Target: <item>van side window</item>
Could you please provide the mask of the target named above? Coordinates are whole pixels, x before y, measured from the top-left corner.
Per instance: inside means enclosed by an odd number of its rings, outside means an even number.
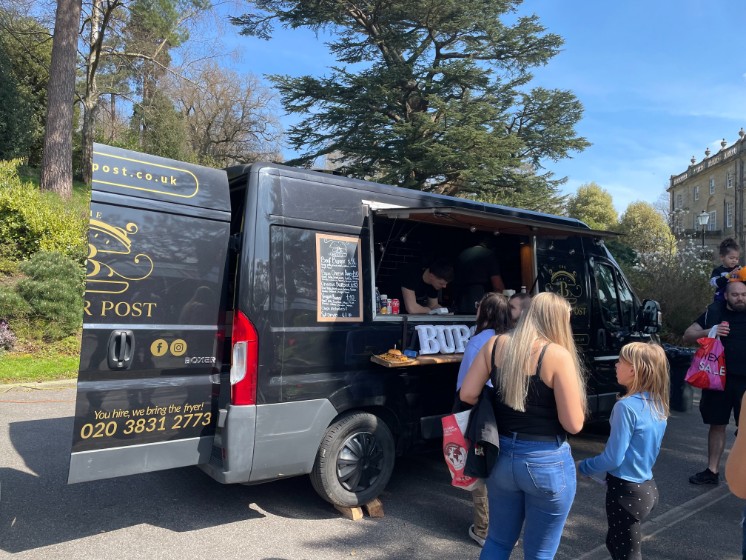
[[[316,325],[316,287],[315,232],[297,228],[273,226],[270,229],[270,262],[272,289],[271,315],[273,323],[297,326]]]
[[[602,319],[607,328],[618,329],[633,327],[636,313],[634,296],[626,283],[617,270],[609,265],[596,263],[594,267],[596,281],[597,297]]]
[[[632,327],[635,323],[636,315],[635,302],[634,297],[629,287],[616,271],[615,273],[617,286],[618,287],[619,303],[621,310],[621,322],[624,327]]]
[[[615,328],[619,328],[621,326],[619,309],[614,277],[614,273],[611,267],[597,264],[595,267],[595,273],[598,301],[600,308],[602,319],[605,325]]]

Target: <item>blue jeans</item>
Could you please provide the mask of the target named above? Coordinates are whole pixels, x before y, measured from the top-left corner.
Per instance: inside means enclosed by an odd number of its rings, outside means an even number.
[[[744,508],[742,519],[742,530],[743,534],[742,539],[742,556],[743,560],[746,560],[746,508]]]
[[[576,475],[575,466],[568,443],[523,441],[500,435],[500,456],[487,481],[489,508],[489,526],[488,535],[479,560],[504,560],[509,558],[525,522],[523,542],[525,560],[553,559],[558,548],[565,523],[576,492]]]

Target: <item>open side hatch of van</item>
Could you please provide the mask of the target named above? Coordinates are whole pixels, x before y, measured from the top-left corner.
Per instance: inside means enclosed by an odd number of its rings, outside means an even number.
[[[483,231],[499,234],[550,236],[557,235],[571,235],[591,237],[617,237],[618,233],[591,229],[578,220],[512,208],[504,207],[504,212],[496,211],[494,207],[487,211],[449,206],[450,207],[382,208],[375,208],[375,214],[389,218],[407,220],[457,228]]]
[[[225,275],[230,225],[230,202],[226,172],[96,144],[94,150],[83,332],[69,478],[71,483],[206,463],[210,456],[215,429],[217,391],[225,334]]]

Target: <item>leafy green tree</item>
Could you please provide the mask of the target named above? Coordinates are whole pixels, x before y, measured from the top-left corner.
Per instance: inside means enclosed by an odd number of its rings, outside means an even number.
[[[159,91],[155,91],[148,100],[135,105],[132,123],[134,136],[139,140],[139,147],[147,153],[173,159],[190,161],[195,158],[191,150],[185,121],[182,115],[176,111],[173,104],[169,98]]]
[[[610,230],[618,225],[618,215],[613,205],[612,195],[595,183],[591,182],[580,186],[575,195],[570,197],[567,204],[567,212],[568,216],[578,219],[595,229]]]
[[[116,96],[141,99],[144,106],[154,104],[161,107],[161,100],[152,101],[159,87],[159,80],[171,70],[171,50],[184,43],[189,37],[188,24],[193,18],[209,9],[211,5],[208,0],[90,0],[84,20],[83,58],[85,78],[80,87],[82,104],[84,109],[82,133],[82,173],[84,182],[90,182],[92,147],[97,124],[102,122],[98,117],[102,97],[108,94],[110,102],[106,124],[113,141],[116,125]],[[144,149],[145,138],[141,136],[134,148]],[[136,128],[144,130],[147,122],[135,123]],[[148,110],[133,114],[145,116]]]
[[[4,49],[0,46],[0,159],[8,159],[26,156],[32,143],[32,136],[29,126],[32,116],[32,109],[28,98],[23,93],[21,87],[13,73],[8,60],[8,56]]]
[[[557,194],[559,182],[548,173],[540,173],[542,160],[559,160],[589,144],[573,130],[582,114],[582,106],[570,91],[529,87],[531,68],[547,64],[559,51],[563,39],[544,30],[536,16],[514,17],[519,0],[391,0],[377,2],[254,0],[253,11],[232,19],[245,34],[269,38],[274,22],[293,28],[327,29],[336,34],[328,45],[340,63],[325,77],[276,75],[271,78],[279,89],[286,112],[304,116],[289,132],[290,145],[303,153],[290,164],[310,164],[321,155],[338,153],[337,163],[349,176],[368,177],[410,188],[451,194],[466,193],[494,197],[505,204],[530,193],[537,202]]]
[[[49,31],[32,18],[16,14],[8,10],[0,10],[0,159],[10,159],[16,157],[25,157],[31,166],[39,166],[41,162],[44,127],[47,103],[47,87],[51,54],[51,38]]]
[[[675,240],[665,219],[649,202],[638,201],[630,204],[622,215],[619,224],[619,231],[626,236],[621,241],[639,254],[652,253],[671,250],[670,247],[675,247]]]
[[[83,182],[90,183],[91,177],[91,165],[94,131],[101,96],[107,93],[111,95],[127,91],[120,67],[106,57],[104,53],[111,53],[117,46],[117,42],[110,37],[112,29],[122,25],[125,18],[125,9],[123,0],[92,0],[84,5],[83,27],[81,33],[81,45],[83,72],[83,78],[78,88],[82,111],[82,122],[80,164]]]

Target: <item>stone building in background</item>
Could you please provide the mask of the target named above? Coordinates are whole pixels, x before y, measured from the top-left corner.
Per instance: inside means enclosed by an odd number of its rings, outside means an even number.
[[[668,190],[670,197],[671,226],[675,235],[693,237],[699,241],[703,239],[706,248],[716,253],[721,240],[727,237],[734,237],[741,247],[745,246],[744,231],[744,188],[746,184],[744,177],[744,165],[746,161],[746,133],[741,127],[738,140],[729,147],[725,139],[720,142],[721,149],[713,154],[708,147],[705,152],[705,158],[699,162],[692,156],[690,165],[683,173],[671,176]],[[707,217],[707,225],[703,227],[701,223],[703,211]]]

